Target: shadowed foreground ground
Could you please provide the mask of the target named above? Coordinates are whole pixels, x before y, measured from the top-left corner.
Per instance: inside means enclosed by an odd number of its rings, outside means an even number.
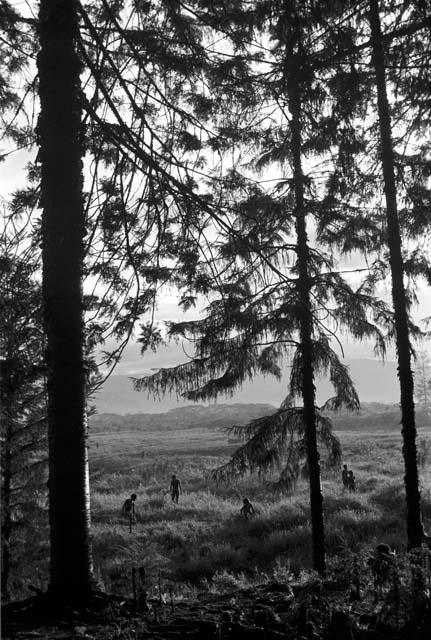
[[[83,611],[66,610],[47,613],[34,606],[35,600],[9,606],[5,612],[4,639],[41,637],[49,639],[72,638],[84,638],[96,640],[132,639],[161,640],[188,639],[239,640],[243,639],[266,640],[288,639],[383,640],[397,638],[401,640],[424,640],[431,635],[431,612],[426,591],[412,590],[405,579],[410,560],[398,558],[392,578],[377,588],[361,575],[358,582],[356,570],[340,566],[323,583],[314,575],[303,575],[301,579],[282,582],[271,581],[245,589],[236,589],[222,593],[189,593],[187,597],[177,597],[170,589],[166,591],[162,583],[158,596],[147,599],[146,594],[138,590],[136,600],[131,600],[101,596],[88,608]]]

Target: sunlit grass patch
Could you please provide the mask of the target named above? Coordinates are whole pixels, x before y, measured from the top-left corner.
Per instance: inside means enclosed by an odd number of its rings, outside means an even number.
[[[209,470],[225,461],[226,457],[196,453],[176,455],[165,453],[156,457],[148,453],[133,464],[113,471],[111,466],[104,474],[99,468],[93,487],[92,509],[95,557],[112,589],[124,592],[132,566],[145,565],[153,583],[160,571],[166,579],[219,589],[267,579],[278,571],[279,575],[298,574],[311,568],[311,540],[308,483],[301,479],[290,496],[272,492],[271,477],[261,478],[247,476],[231,485],[215,485],[209,478]],[[383,541],[396,549],[402,549],[406,544],[404,486],[399,434],[381,432],[365,436],[358,432],[340,432],[343,446],[343,460],[355,473],[357,488],[356,494],[343,491],[340,472],[324,472],[322,481],[326,529],[326,541],[329,565],[337,561],[338,556],[351,563],[352,554],[368,555],[376,544]],[[431,524],[431,471],[421,469],[423,507],[425,524]],[[132,491],[138,494],[136,506],[137,522],[130,534],[127,521],[121,517],[121,505]],[[172,473],[176,473],[182,482],[183,492],[178,505],[172,503],[169,493],[169,481]],[[257,515],[247,522],[238,514],[245,496],[251,500]]]

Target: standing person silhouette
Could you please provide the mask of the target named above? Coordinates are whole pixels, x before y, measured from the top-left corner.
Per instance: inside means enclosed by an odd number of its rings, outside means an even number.
[[[182,492],[181,484],[180,480],[175,476],[177,475],[172,475],[170,486],[170,489],[172,501],[178,504],[179,498],[179,496]]]
[[[124,501],[122,508],[122,514],[128,518],[129,526],[130,533],[134,524],[136,524],[136,518],[135,503],[137,496],[134,492],[129,498]]]
[[[348,469],[347,464],[344,464],[343,466],[342,473],[342,477],[343,489],[346,490],[348,489],[349,483],[349,473]]]
[[[244,498],[243,501],[243,505],[241,509],[240,510],[240,515],[246,519],[247,520],[255,515],[255,511],[251,503],[248,499],[249,498]]]
[[[348,489],[350,493],[352,493],[356,492],[356,482],[355,477],[352,470],[350,470],[348,476]]]

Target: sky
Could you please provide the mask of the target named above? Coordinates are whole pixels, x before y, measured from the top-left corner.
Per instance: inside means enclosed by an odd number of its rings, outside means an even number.
[[[187,354],[192,355],[192,350],[190,345],[186,343],[177,346],[172,344],[160,350],[155,354],[150,351],[141,357],[139,345],[132,341],[125,350],[122,359],[115,369],[115,375],[131,376],[148,373],[155,368],[174,366],[187,360],[184,350]],[[6,162],[0,163],[0,198],[8,200],[12,191],[25,183],[25,166],[30,161],[34,161],[35,152],[19,151],[7,157]],[[353,340],[344,334],[339,336],[345,354],[343,355],[340,350],[339,355],[346,362],[370,360],[375,359],[371,343],[363,343]],[[160,298],[157,305],[157,318],[160,323],[167,321],[176,321],[184,319],[184,315],[178,307],[176,294],[171,290],[167,290]],[[427,317],[431,317],[431,289],[422,283],[418,288],[419,303],[412,308],[414,321],[419,322]],[[234,398],[251,397],[255,394],[263,403],[268,395],[269,387],[267,381],[258,380],[254,386],[249,386],[244,392],[238,392]],[[277,391],[277,383],[270,383],[271,393],[274,397],[282,396],[285,385],[285,381],[281,383],[281,391]],[[390,287],[381,287],[379,294],[386,301],[390,302]],[[395,353],[393,348],[388,348],[387,359],[390,362],[395,360]],[[353,258],[344,268],[354,268],[359,263]],[[376,370],[378,376],[388,375],[388,371],[384,367]],[[375,400],[372,390],[366,392],[368,397],[363,400]],[[187,317],[191,319],[197,315],[197,311],[190,311]],[[419,349],[429,349],[429,342],[421,345]],[[386,400],[393,395],[391,390],[387,395]],[[109,341],[106,348],[113,346]]]
[[[159,355],[148,352],[142,357],[139,352],[139,346],[133,342],[126,349],[123,357],[116,370],[118,375],[133,375],[156,366],[171,366],[187,360],[182,347],[172,348]],[[179,308],[177,296],[172,291],[166,293],[158,302],[156,316],[159,322],[168,321],[179,321],[198,317],[197,312],[193,310],[184,315]],[[339,349],[338,355],[342,359],[375,359],[372,343],[355,340],[347,335],[338,335],[344,351],[344,357]],[[424,285],[419,292],[419,304],[413,307],[412,314],[415,321],[420,322],[425,318],[431,316],[431,290]],[[389,302],[391,290],[387,287],[380,291],[380,295]],[[395,349],[389,346],[386,360],[395,360]],[[186,354],[192,355],[192,347],[185,341],[183,344]],[[427,348],[427,342],[418,348]]]
[[[155,354],[150,350],[141,355],[139,346],[133,341],[126,347],[122,359],[117,366],[112,377],[106,383],[96,402],[99,412],[130,413],[162,412],[192,403],[173,394],[157,399],[148,396],[147,392],[134,392],[129,377],[140,377],[151,374],[158,369],[171,367],[187,361],[187,355],[193,355],[191,344],[184,342],[177,344],[172,342],[159,348]],[[379,361],[375,357],[371,343],[361,343],[346,336],[340,336],[344,351],[344,358],[339,350],[340,358],[348,367],[361,402],[397,403],[399,399],[399,389],[396,371],[395,353],[393,348],[389,348],[385,362]],[[247,381],[231,396],[219,396],[217,403],[265,403],[278,407],[286,395],[288,385],[289,367],[285,362],[285,373],[280,381],[271,376],[258,376],[252,381]],[[158,317],[174,321],[181,319],[174,296],[161,299],[158,306]],[[334,394],[327,378],[317,378],[316,383],[318,404],[322,404]]]

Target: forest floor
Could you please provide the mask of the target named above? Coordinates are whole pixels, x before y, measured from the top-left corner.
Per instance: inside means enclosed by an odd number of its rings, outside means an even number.
[[[2,637],[6,640],[27,640],[38,638],[55,640],[283,640],[429,640],[431,633],[431,610],[428,598],[413,596],[399,572],[397,582],[391,580],[376,591],[371,585],[352,585],[350,580],[345,582],[346,573],[321,581],[314,575],[300,581],[269,583],[222,593],[203,592],[181,599],[159,597],[147,599],[143,602],[111,596],[99,597],[98,605],[81,610],[43,611],[37,602],[18,603],[9,607]],[[405,557],[403,564],[398,562],[398,569],[406,568]]]
[[[431,575],[429,558],[405,553],[405,505],[400,433],[395,430],[339,431],[344,460],[355,473],[358,491],[350,494],[343,491],[339,473],[324,472],[323,481],[328,559],[328,579],[322,584],[310,568],[310,531],[307,483],[301,479],[292,495],[273,494],[271,479],[247,477],[231,485],[213,485],[207,472],[225,461],[238,444],[229,443],[226,434],[206,428],[165,432],[155,430],[96,433],[91,436],[92,526],[95,573],[101,589],[112,596],[102,613],[92,618],[88,613],[70,612],[60,625],[22,629],[17,611],[7,610],[6,638],[145,638],[157,640],[179,638],[334,638],[338,640],[357,638],[431,638],[428,606]],[[46,541],[42,541],[26,563],[27,575],[16,577],[16,598],[23,597],[22,583],[46,589]],[[379,585],[368,561],[381,541],[397,552],[392,569]],[[431,474],[428,464],[420,470],[425,529],[431,529]],[[131,529],[121,515],[121,503],[133,492],[137,493],[137,523]],[[136,613],[132,574],[145,569],[143,612]],[[183,492],[178,505],[172,503],[168,492],[170,476],[174,473],[182,480]],[[248,522],[238,517],[243,496],[250,498],[258,514]],[[412,620],[424,619],[422,631],[412,631]],[[428,435],[420,431],[419,443]],[[361,598],[356,599],[358,584]]]

